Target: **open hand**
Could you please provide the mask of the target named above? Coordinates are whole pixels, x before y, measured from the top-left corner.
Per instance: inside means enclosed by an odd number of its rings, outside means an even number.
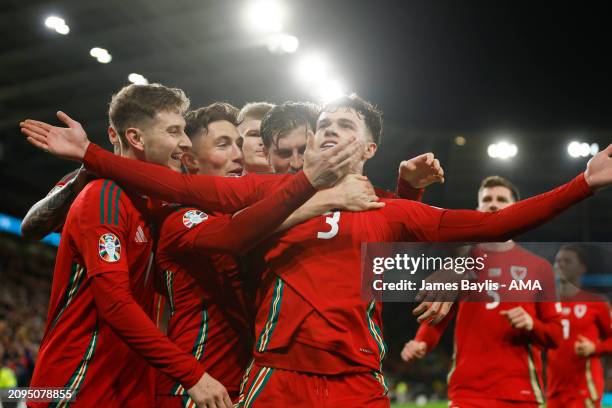
[[[27,138],[28,142],[42,150],[61,158],[77,161],[82,161],[85,155],[89,142],[87,135],[80,123],[74,120],[60,110],[57,114],[58,119],[68,126],[66,127],[57,127],[44,122],[30,119],[20,123],[21,131]]]

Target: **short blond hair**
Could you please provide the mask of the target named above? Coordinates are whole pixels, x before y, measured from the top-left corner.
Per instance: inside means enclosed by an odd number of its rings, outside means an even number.
[[[238,114],[237,119],[238,125],[248,118],[258,120],[262,120],[263,118],[275,105],[271,103],[265,102],[249,102],[242,107]]]

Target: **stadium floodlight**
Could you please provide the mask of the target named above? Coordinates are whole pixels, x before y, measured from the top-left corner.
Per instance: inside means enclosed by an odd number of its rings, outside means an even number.
[[[247,7],[245,15],[246,15],[246,20],[250,28],[256,31],[263,32],[280,32],[283,28],[283,23],[286,15],[284,7],[278,1],[270,0],[253,0]]]
[[[329,80],[320,85],[315,92],[317,96],[321,103],[327,103],[346,95],[345,88],[339,80]]]
[[[303,57],[298,61],[296,69],[297,75],[300,80],[307,84],[318,84],[322,83],[326,80],[329,70],[329,66],[326,59],[321,54],[313,53]]]
[[[129,73],[128,80],[132,83],[138,85],[144,85],[148,84],[148,80],[143,76],[140,74],[135,73],[131,73],[130,75]]]
[[[487,151],[488,155],[492,158],[496,158],[504,160],[515,157],[518,152],[518,148],[515,144],[506,142],[503,141],[489,145]]]
[[[457,146],[463,146],[466,144],[466,140],[464,136],[463,136],[460,135],[455,137],[454,141]]]
[[[90,50],[90,55],[98,60],[98,62],[106,64],[112,61],[112,57],[108,51],[108,50],[99,47],[95,47]]]
[[[593,156],[599,152],[599,145],[596,143],[590,144],[583,142],[573,141],[568,144],[567,151],[570,157],[575,158],[583,157],[587,157],[592,154]]]
[[[55,31],[60,34],[63,35],[67,35],[70,31],[70,30],[69,26],[65,25],[60,26],[56,27]]]
[[[576,158],[580,157],[580,143],[576,141],[573,141],[568,144],[567,151],[571,158]]]
[[[292,35],[282,33],[284,34],[278,34],[272,35],[267,38],[267,47],[269,51],[273,54],[286,54],[295,53],[299,47],[299,42],[298,38]]]
[[[97,57],[98,62],[103,63],[103,64],[110,63],[112,60],[112,56],[109,54],[103,54],[105,55],[101,55],[98,59]]]
[[[53,29],[58,26],[65,25],[65,21],[61,18],[56,16],[50,16],[46,18],[45,23],[44,23],[46,27]]]
[[[58,33],[63,35],[67,35],[70,31],[69,26],[65,22],[65,20],[59,17],[55,16],[50,16],[45,19],[44,25],[47,27],[54,30]]]

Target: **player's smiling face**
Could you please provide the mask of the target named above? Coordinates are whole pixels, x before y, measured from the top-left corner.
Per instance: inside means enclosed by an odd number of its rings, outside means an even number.
[[[183,117],[179,112],[171,111],[163,111],[157,113],[154,118],[143,129],[142,141],[143,145],[145,160],[154,163],[166,166],[176,171],[181,171],[181,160],[182,156],[191,146],[191,142],[185,133],[185,121]]]
[[[199,168],[198,172],[202,174],[221,176],[237,176],[243,174],[243,155],[239,144],[240,138],[237,128],[231,123],[225,120],[221,120],[210,123],[207,129],[194,139],[194,145],[192,150],[196,163]]]
[[[496,186],[494,187],[485,187],[480,190],[478,200],[478,210],[484,212],[494,212],[507,207],[515,202],[511,190],[502,186]]]

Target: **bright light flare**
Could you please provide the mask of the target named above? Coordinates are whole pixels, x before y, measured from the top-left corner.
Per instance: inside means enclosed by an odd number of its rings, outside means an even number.
[[[503,141],[489,145],[487,151],[488,155],[492,158],[496,158],[504,160],[515,157],[518,152],[518,147],[514,144]]]
[[[599,146],[596,142],[590,145],[584,142],[573,141],[568,144],[567,151],[570,157],[574,158],[593,156],[599,152]]]
[[[46,27],[54,30],[58,33],[62,35],[66,35],[70,32],[70,28],[66,23],[64,19],[56,16],[50,16],[46,18],[44,23]]]
[[[289,54],[294,53],[298,50],[299,46],[299,42],[298,38],[292,35],[286,34],[276,34],[270,36],[267,40],[267,47],[269,51],[273,54]]]
[[[466,140],[464,136],[463,136],[460,135],[455,137],[454,141],[457,146],[463,146],[466,144]]]
[[[143,76],[140,74],[135,73],[131,73],[130,75],[129,73],[128,80],[132,83],[138,85],[144,85],[148,84],[148,80]]]
[[[264,32],[280,32],[283,28],[284,21],[286,16],[285,8],[278,1],[270,0],[256,0],[250,2],[245,11],[245,18],[250,28],[255,31]]]
[[[329,65],[326,59],[322,56],[318,54],[311,54],[301,58],[298,62],[296,69],[297,75],[300,80],[307,84],[320,83],[327,79],[327,77],[329,70]]]
[[[98,47],[95,47],[90,50],[90,55],[95,58],[96,58],[98,62],[106,64],[112,61],[112,57],[110,53],[106,49]]]
[[[322,84],[316,89],[315,93],[320,102],[324,104],[330,102],[343,96],[346,94],[345,88],[339,80],[329,80],[331,81],[326,81]]]

